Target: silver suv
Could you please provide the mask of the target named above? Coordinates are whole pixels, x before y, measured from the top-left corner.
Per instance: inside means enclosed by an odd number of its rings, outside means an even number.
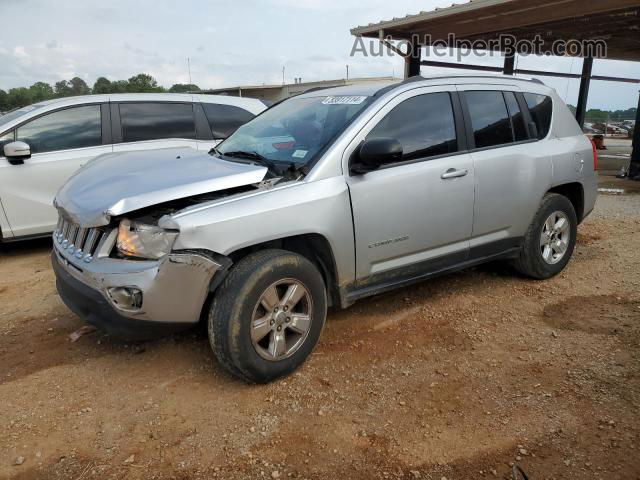
[[[100,158],[83,168],[59,191],[55,203],[60,215],[54,238],[53,262],[59,294],[69,307],[87,321],[122,339],[137,340],[207,321],[211,345],[221,364],[235,375],[251,382],[265,382],[294,371],[310,354],[319,340],[329,306],[347,307],[359,299],[439,275],[497,259],[510,259],[517,271],[536,279],[546,279],[562,272],[572,256],[578,224],[592,211],[596,198],[596,152],[557,93],[539,82],[507,77],[449,77],[416,78],[383,87],[344,87],[311,91],[278,104],[246,124],[208,154],[186,149],[167,149]]]

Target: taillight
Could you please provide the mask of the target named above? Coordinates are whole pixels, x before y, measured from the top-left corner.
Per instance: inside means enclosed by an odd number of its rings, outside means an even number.
[[[593,157],[593,167],[594,171],[597,171],[598,169],[598,156],[597,151],[596,144],[592,139],[591,141],[592,145]]]

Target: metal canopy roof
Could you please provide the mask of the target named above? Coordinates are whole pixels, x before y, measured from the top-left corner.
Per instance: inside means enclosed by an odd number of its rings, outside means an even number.
[[[447,41],[449,34],[454,34],[458,40],[490,40],[502,34],[510,34],[521,40],[530,39],[539,34],[545,41],[544,49],[549,49],[553,41],[575,39],[604,40],[608,43],[607,59],[640,61],[640,0],[472,0],[471,2],[429,12],[421,13],[352,29],[351,34],[358,36],[380,38],[385,36],[395,40],[411,40],[414,35],[423,36],[429,33],[432,41]]]

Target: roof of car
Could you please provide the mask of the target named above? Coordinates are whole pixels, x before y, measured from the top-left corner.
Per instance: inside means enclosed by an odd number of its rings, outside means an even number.
[[[124,93],[120,94],[101,94],[65,97],[52,99],[36,103],[34,106],[65,105],[72,105],[84,103],[97,103],[109,101],[156,101],[179,102],[190,102],[194,101],[204,103],[213,103],[235,105],[242,107],[257,105],[265,106],[260,100],[221,95],[162,93]]]
[[[421,76],[412,77],[402,82],[391,82],[379,83],[374,85],[368,84],[312,89],[301,94],[301,96],[307,97],[322,96],[370,96],[382,94],[400,87],[413,88],[420,86],[424,86],[449,84],[453,85],[458,84],[477,84],[526,85],[533,90],[548,89],[541,81],[532,78],[500,75],[482,74],[477,74],[457,75],[443,75]]]

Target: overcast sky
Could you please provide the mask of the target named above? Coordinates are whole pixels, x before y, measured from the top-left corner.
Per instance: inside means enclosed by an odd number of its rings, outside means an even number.
[[[348,63],[351,76],[402,75],[403,63],[400,58],[379,58],[349,57],[354,41],[348,30],[352,27],[450,5],[451,0],[307,0],[182,0],[178,2],[142,0],[77,1],[59,0],[0,0],[0,66],[0,88],[6,90],[40,81],[52,83],[78,75],[91,85],[99,75],[113,80],[124,79],[141,72],[152,74],[163,86],[188,82],[187,57],[191,59],[191,80],[203,89],[242,84],[282,83],[282,67],[286,66],[286,81],[293,82],[293,77],[302,77],[304,81],[344,78]],[[593,82],[589,108],[623,109],[637,106],[639,85]],[[518,65],[523,68],[580,73],[582,60],[528,57],[519,59]],[[640,78],[640,64],[599,60],[594,67],[595,74]],[[579,82],[544,77],[543,81],[552,86],[570,103],[576,103]],[[500,64],[500,58],[490,60],[468,59],[473,62]],[[423,67],[423,76],[436,70]]]

